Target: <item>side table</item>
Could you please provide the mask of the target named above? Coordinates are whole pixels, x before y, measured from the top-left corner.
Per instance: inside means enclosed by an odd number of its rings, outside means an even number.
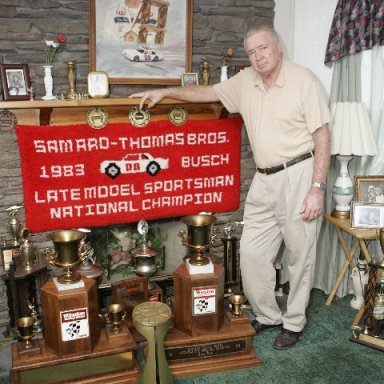
[[[340,243],[343,249],[346,259],[344,262],[326,302],[326,305],[330,305],[342,280],[349,267],[352,269],[356,266],[352,257],[359,248],[368,264],[371,262],[371,256],[368,250],[366,242],[368,240],[373,240],[377,239],[377,233],[376,229],[351,228],[349,219],[341,219],[334,217],[330,214],[327,214],[323,216],[325,220],[334,225]],[[349,248],[345,236],[350,234],[354,239],[351,248]]]

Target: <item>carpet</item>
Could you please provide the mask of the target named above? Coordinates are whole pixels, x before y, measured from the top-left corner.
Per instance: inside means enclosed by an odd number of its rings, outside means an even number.
[[[36,126],[18,125],[16,130],[20,152],[26,224],[31,232],[41,232],[57,229],[84,227],[95,227],[136,222],[143,218],[148,220],[207,212],[224,212],[238,210],[240,198],[240,147],[242,119],[237,117],[228,119],[202,120],[187,121],[184,125],[176,127],[169,121],[153,121],[143,128],[138,128],[126,123],[112,123],[97,131],[85,124],[61,126]]]

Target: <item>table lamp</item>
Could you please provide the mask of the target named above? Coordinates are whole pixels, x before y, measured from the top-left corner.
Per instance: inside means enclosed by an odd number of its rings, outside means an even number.
[[[331,215],[341,219],[350,219],[350,204],[354,195],[354,185],[348,173],[348,163],[354,156],[375,156],[378,152],[377,147],[374,141],[372,127],[366,106],[360,102],[336,102],[331,105],[331,110],[333,117],[333,121],[331,131],[332,142],[331,143],[331,154],[335,155],[340,164],[340,172],[336,179],[333,188],[333,197],[337,205]]]

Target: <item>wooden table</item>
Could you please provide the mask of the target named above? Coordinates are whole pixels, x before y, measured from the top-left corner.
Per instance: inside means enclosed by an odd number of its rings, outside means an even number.
[[[330,305],[340,284],[344,277],[349,266],[352,270],[355,266],[353,256],[359,248],[368,264],[371,262],[371,257],[367,247],[366,240],[375,240],[377,237],[377,230],[373,229],[351,228],[349,219],[341,219],[334,217],[330,214],[324,215],[324,219],[333,224],[338,235],[338,238],[343,249],[346,259],[338,275],[331,292],[326,302],[326,305]],[[354,239],[351,248],[349,248],[345,236],[350,234]]]

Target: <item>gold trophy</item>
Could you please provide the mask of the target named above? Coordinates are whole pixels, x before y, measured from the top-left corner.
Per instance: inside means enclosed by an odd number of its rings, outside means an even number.
[[[113,328],[112,327],[112,332],[113,334],[117,334],[121,332],[121,324],[127,315],[124,305],[120,304],[111,304],[106,307],[106,311],[104,314],[102,318],[106,324],[112,324]]]
[[[25,349],[30,349],[32,346],[32,342],[30,341],[36,333],[34,330],[34,326],[36,319],[32,317],[23,317],[16,320],[17,334],[21,339],[25,341],[24,346]]]
[[[189,259],[189,264],[200,266],[209,264],[210,260],[205,254],[206,250],[214,243],[219,235],[219,232],[217,228],[213,228],[212,235],[210,229],[212,224],[216,222],[216,217],[210,214],[199,214],[182,217],[182,222],[186,224],[188,229],[188,233],[187,237],[185,230],[180,230],[178,235],[182,240],[182,244],[190,249],[194,252]]]
[[[23,228],[21,232],[20,231],[20,236],[23,240],[23,242],[20,247],[20,251],[21,255],[22,263],[26,271],[30,271],[32,268],[33,263],[35,258],[36,250],[32,242],[29,241],[29,236],[30,232],[29,232],[28,228]]]
[[[242,316],[243,312],[242,309],[242,305],[245,304],[246,300],[246,298],[244,295],[238,294],[233,294],[228,297],[228,300],[231,305],[231,313],[236,317]]]
[[[19,245],[19,240],[21,227],[21,223],[17,216],[16,217],[18,210],[23,207],[20,205],[16,205],[8,208],[7,211],[9,211],[9,218],[8,227],[10,232],[13,239],[13,241],[12,245],[17,246]]]
[[[59,230],[47,235],[54,243],[55,252],[51,252],[47,254],[48,261],[51,265],[61,267],[64,271],[63,275],[58,278],[58,282],[64,284],[71,284],[80,281],[80,276],[74,271],[74,267],[83,261],[87,254],[81,253],[84,242],[85,234],[78,230]]]

